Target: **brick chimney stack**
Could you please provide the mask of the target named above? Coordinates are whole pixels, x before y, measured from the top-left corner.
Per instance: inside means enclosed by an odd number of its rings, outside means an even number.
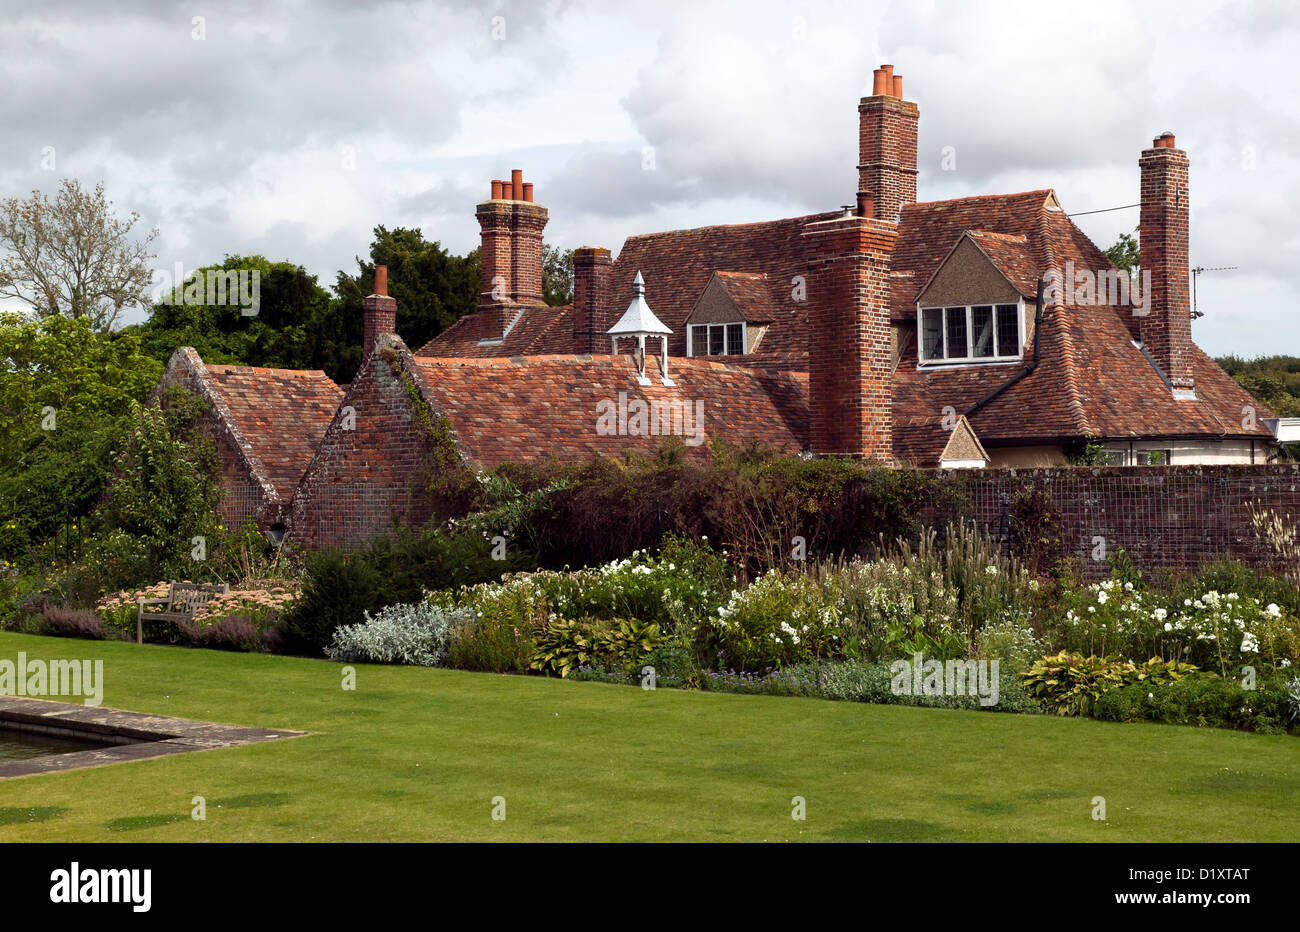
[[[388,296],[387,279],[387,266],[378,264],[375,268],[374,292],[363,300],[364,321],[363,336],[363,358],[371,352],[380,334],[391,334],[396,332],[395,323],[397,305],[395,299]]]
[[[583,246],[574,250],[574,291],[572,323],[573,353],[580,354],[605,353],[605,331],[614,323],[606,319],[609,311],[612,258],[610,251],[606,248]]]
[[[478,205],[476,213],[481,229],[481,269],[482,281],[479,308],[487,322],[484,337],[501,338],[508,319],[504,310],[512,305],[543,306],[542,269],[543,231],[549,218],[547,210],[533,202],[533,183],[524,183],[521,170],[513,170],[510,180],[492,180],[490,199]]]
[[[893,65],[884,65],[874,71],[872,96],[861,98],[859,106],[860,122],[859,145],[859,191],[874,204],[874,218],[897,223],[901,207],[916,202],[918,106],[902,99],[902,76],[893,74]]]
[[[807,225],[803,235],[809,239],[808,296],[810,439],[812,453],[823,455],[844,455],[885,460],[892,458],[892,348],[889,299],[889,269],[897,238],[897,224],[868,217],[850,215]]]
[[[1164,371],[1175,390],[1194,389],[1189,288],[1189,233],[1188,158],[1184,151],[1175,147],[1175,136],[1167,131],[1154,140],[1151,148],[1142,151],[1139,161],[1141,181],[1139,242],[1141,271],[1150,271],[1151,283],[1147,316],[1138,319],[1144,345]]]

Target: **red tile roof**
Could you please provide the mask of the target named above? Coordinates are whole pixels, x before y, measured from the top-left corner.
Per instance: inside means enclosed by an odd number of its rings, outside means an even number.
[[[675,386],[660,385],[654,356],[646,361],[652,385],[639,386],[631,356],[567,356],[518,358],[456,358],[414,357],[414,366],[424,381],[427,398],[449,418],[464,454],[477,465],[488,467],[504,462],[546,458],[575,459],[600,454],[621,459],[631,450],[649,455],[658,450],[667,438],[643,433],[603,434],[596,427],[602,409],[617,411],[621,394],[630,412],[635,412],[634,402],[689,404],[690,414],[703,410],[701,443],[686,446],[687,454],[706,455],[710,444],[720,439],[733,446],[758,445],[790,454],[806,448],[808,424],[807,376],[802,373],[747,369],[704,360],[670,358],[669,375]]]
[[[765,324],[773,322],[782,316],[770,289],[769,276],[765,274],[728,271],[716,271],[715,275],[732,300],[744,322],[752,324]]]
[[[1050,308],[1044,312],[1038,368],[968,417],[979,438],[988,445],[1053,442],[1087,435],[1106,438],[1169,437],[1271,437],[1259,418],[1271,415],[1199,350],[1194,364],[1198,401],[1176,401],[1156,369],[1131,341],[1139,335],[1138,319],[1123,308]],[[612,269],[611,313],[622,309],[638,269],[645,275],[647,302],[673,331],[669,352],[680,358],[685,351],[684,321],[715,272],[749,320],[769,315],[773,321],[755,353],[745,358],[745,364],[802,371],[807,369],[807,305],[794,300],[792,278],[806,273],[808,254],[803,229],[808,223],[838,216],[828,213],[763,223],[709,227],[630,237]],[[1074,262],[1077,269],[1112,269],[1106,255],[1061,211],[1051,190],[1044,189],[1012,194],[917,203],[903,207],[890,271],[891,318],[908,333],[914,333],[917,297],[963,236],[969,237],[1020,292],[1032,300],[1041,271]],[[1023,370],[1023,364],[918,369],[914,338],[903,352],[895,379],[895,420],[901,424],[933,418],[947,405],[962,414]],[[501,345],[484,347],[456,335],[460,323],[418,353],[475,357],[568,352],[568,317],[547,320],[544,309]],[[1255,428],[1242,428],[1242,407],[1256,407]]]
[[[284,501],[288,501],[316,450],[343,397],[342,390],[321,371],[279,369],[222,365],[206,365],[213,388],[228,408],[234,424],[247,441],[275,489]]]
[[[477,313],[464,317],[415,352],[417,356],[448,356],[478,358],[569,353],[572,347],[572,305],[560,307],[532,306],[511,307],[504,311],[503,318],[509,330],[500,342],[481,343],[487,337],[501,337],[499,333],[489,334],[485,329],[485,317]]]

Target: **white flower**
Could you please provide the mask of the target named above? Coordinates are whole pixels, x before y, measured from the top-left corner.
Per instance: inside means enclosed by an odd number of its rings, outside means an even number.
[[[1155,619],[1159,622],[1165,621],[1168,612],[1163,608],[1157,608],[1154,612]],[[1169,630],[1170,626],[1166,625],[1166,630]]]
[[[1099,604],[1105,604],[1108,597],[1104,591],[1099,591],[1098,594],[1097,600]]]
[[[1255,653],[1258,649],[1258,642],[1253,634],[1247,632],[1244,636],[1242,642],[1241,649],[1243,653]]]
[[[988,565],[985,570],[986,575],[991,576],[996,576],[998,572],[996,565]]]
[[[1280,608],[1276,603],[1271,603],[1266,607],[1265,611],[1268,616],[1274,618],[1280,617]]]

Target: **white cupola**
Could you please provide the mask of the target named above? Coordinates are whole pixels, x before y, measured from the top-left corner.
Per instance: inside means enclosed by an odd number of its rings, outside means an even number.
[[[661,383],[666,386],[675,385],[668,377],[667,352],[667,336],[673,332],[655,316],[645,299],[645,284],[642,274],[638,270],[634,282],[634,296],[627,310],[615,325],[606,332],[611,338],[612,352],[618,354],[618,340],[623,337],[636,337],[637,349],[635,355],[638,371],[638,384],[645,386],[652,384],[645,371],[646,348],[646,337],[658,336],[661,340]]]

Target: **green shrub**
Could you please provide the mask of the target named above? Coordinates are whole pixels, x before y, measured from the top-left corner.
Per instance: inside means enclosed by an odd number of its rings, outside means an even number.
[[[313,552],[305,556],[306,578],[300,598],[283,618],[287,649],[319,655],[329,643],[336,627],[363,623],[366,612],[374,613],[387,605],[421,602],[427,589],[447,589],[497,578],[526,558],[519,553],[504,561],[491,560],[490,543],[473,534],[446,534],[440,529],[399,529],[391,535],[372,540],[363,550],[351,554],[336,550]]]
[[[1039,659],[1020,675],[1028,694],[1059,715],[1087,715],[1091,713],[1097,699],[1107,691],[1121,687],[1125,681],[1121,665],[1096,656],[1084,656],[1062,652],[1056,655]]]
[[[533,638],[534,626],[513,624],[507,614],[496,612],[482,614],[467,612],[463,619],[452,626],[449,635],[447,653],[447,666],[456,669],[500,673],[523,673],[527,671],[535,653],[535,646]]]
[[[665,641],[657,624],[617,619],[553,619],[536,632],[534,653],[528,668],[541,673],[565,677],[583,667],[593,667],[609,672],[619,670],[629,676],[638,671],[653,651]]]
[[[729,601],[718,610],[717,616],[702,626],[700,634],[702,655],[718,668],[761,672],[817,658],[829,658],[841,651],[840,606],[835,593],[826,591],[812,574],[788,574],[772,569],[742,590],[733,592]]]
[[[1269,733],[1278,733],[1298,727],[1290,715],[1288,682],[1283,675],[1268,674],[1258,677],[1255,689],[1247,690],[1238,681],[1203,672],[1196,672],[1162,683],[1136,682],[1108,692],[1098,698],[1093,714],[1099,719],[1124,722],[1149,721],[1172,724],[1230,728]]]
[[[1154,657],[1141,664],[1063,652],[1040,659],[1018,675],[1028,694],[1059,715],[1091,715],[1098,700],[1107,693],[1133,683],[1150,687],[1176,681],[1199,671],[1195,666],[1174,660],[1167,661]]]
[[[1176,650],[1182,639],[1170,636],[1164,626],[1169,614],[1158,599],[1133,584],[1116,579],[1108,579],[1081,589],[1065,589],[1060,592],[1060,608],[1065,610],[1054,632],[1056,643],[1069,649],[1083,651],[1095,656],[1181,656]]]
[[[167,392],[161,406],[132,405],[129,430],[102,516],[103,530],[86,542],[84,563],[102,576],[106,588],[122,588],[162,579],[190,578],[196,573],[195,537],[215,547],[220,532],[215,510],[220,496],[216,448],[200,427],[207,405],[197,397],[174,387]]]
[[[1042,656],[1045,646],[1032,627],[1008,621],[986,625],[977,635],[974,656],[981,659],[998,660],[1001,669],[1018,674],[1028,669],[1034,660]]]

